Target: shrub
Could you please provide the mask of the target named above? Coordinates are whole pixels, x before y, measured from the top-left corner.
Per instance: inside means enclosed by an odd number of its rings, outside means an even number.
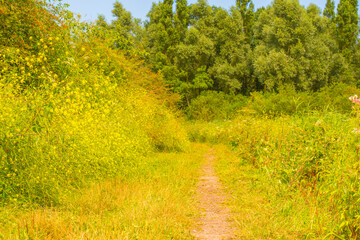
[[[232,95],[228,95],[222,92],[210,91],[204,91],[196,98],[192,100],[190,105],[188,109],[188,117],[195,120],[208,121],[230,119],[236,115],[237,111],[243,107],[246,103],[246,97],[239,95],[234,96]]]
[[[342,83],[338,83],[331,86],[322,88],[319,92],[296,92],[294,86],[290,85],[284,85],[280,87],[278,92],[267,93],[255,92],[251,93],[251,102],[245,107],[260,115],[277,116],[292,115],[308,113],[315,111],[327,111],[327,110],[350,114],[351,104],[346,96],[348,96],[360,93],[359,89],[353,86],[347,85]]]
[[[6,12],[7,18],[0,17],[0,24],[3,28],[0,36],[1,40],[11,32],[16,40],[0,45],[0,187],[0,203],[4,205],[18,203],[36,203],[44,205],[60,204],[63,195],[92,181],[102,180],[116,176],[125,177],[133,167],[145,160],[146,156],[157,148],[169,150],[185,150],[188,143],[186,134],[170,107],[178,97],[168,92],[160,76],[151,72],[138,58],[109,47],[104,34],[95,26],[77,21],[61,4],[56,6],[39,1],[29,0],[29,4],[23,4],[24,1],[8,1],[0,10]],[[43,16],[28,22],[26,13],[36,11]],[[11,20],[11,25],[6,25]]]

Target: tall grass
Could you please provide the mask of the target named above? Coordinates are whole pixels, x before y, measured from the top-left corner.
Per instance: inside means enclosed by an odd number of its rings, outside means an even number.
[[[354,131],[358,120],[340,113],[325,111],[298,115],[278,117],[261,117],[241,116],[230,122],[225,122],[215,125],[195,124],[190,127],[190,135],[197,139],[206,140],[216,143],[222,142],[227,144],[236,152],[239,159],[234,163],[229,160],[224,160],[228,173],[226,177],[230,188],[235,189],[241,187],[241,182],[238,181],[240,169],[244,166],[251,166],[255,180],[248,182],[256,189],[261,189],[265,201],[270,201],[270,208],[277,209],[273,214],[281,215],[287,218],[291,215],[292,227],[297,230],[296,236],[301,236],[309,238],[327,238],[355,239],[359,237],[360,198],[358,194],[359,186],[359,141],[358,136]]]
[[[26,209],[13,207],[2,208],[0,212],[0,239],[194,239],[189,233],[194,226],[193,219],[197,217],[199,213],[196,207],[194,196],[197,178],[204,154],[209,150],[207,146],[195,143],[192,147],[193,151],[186,153],[161,153],[153,154],[144,161],[138,162],[138,164],[129,168],[127,174],[114,179],[93,183],[87,188],[79,189],[70,193],[65,196],[61,205],[50,207],[35,207]]]

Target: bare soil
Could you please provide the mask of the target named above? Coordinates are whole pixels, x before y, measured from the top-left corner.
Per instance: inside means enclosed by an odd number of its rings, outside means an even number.
[[[234,231],[229,220],[231,213],[230,209],[224,205],[227,198],[222,185],[217,176],[213,166],[216,158],[213,148],[204,157],[206,161],[202,168],[202,173],[197,186],[197,196],[199,204],[199,208],[203,210],[201,216],[197,221],[199,226],[199,230],[193,230],[191,234],[198,239],[207,240],[228,240],[235,239]]]

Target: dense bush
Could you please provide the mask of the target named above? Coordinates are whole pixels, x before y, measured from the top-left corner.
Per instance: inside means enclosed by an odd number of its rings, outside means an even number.
[[[187,111],[188,117],[190,119],[205,121],[222,120],[230,120],[240,114],[245,115],[253,114],[260,115],[275,116],[296,115],[300,115],[314,111],[326,111],[328,110],[340,113],[349,114],[351,111],[351,103],[347,97],[355,94],[360,95],[360,89],[350,85],[339,83],[321,89],[317,92],[298,92],[293,85],[283,85],[279,87],[279,91],[275,92],[252,92],[250,98],[240,95],[228,95],[222,92],[208,91],[204,91],[199,97],[192,99]]]
[[[61,203],[62,195],[85,184],[90,180],[99,180],[116,176],[125,177],[131,167],[144,161],[144,157],[156,149],[183,150],[187,147],[187,135],[169,108],[178,97],[168,92],[159,75],[153,73],[137,58],[108,47],[109,41],[104,33],[95,26],[79,22],[72,17],[72,13],[63,8],[61,4],[55,6],[34,0],[24,1],[9,1],[0,8],[6,13],[6,17],[0,17],[0,59],[0,204],[7,204],[16,202],[49,205]],[[40,16],[33,18],[28,14],[34,12]],[[6,41],[11,31],[13,41]]]
[[[287,115],[300,115],[306,113],[310,113],[313,111],[326,111],[328,110],[348,114],[351,112],[351,102],[347,100],[349,95],[360,94],[360,89],[353,86],[340,83],[341,84],[335,84],[331,86],[322,88],[317,92],[297,92],[293,85],[283,85],[279,87],[279,91],[270,93],[255,92],[251,94],[251,99],[248,104],[243,108],[241,112],[246,113],[251,112],[260,115],[276,116]]]
[[[240,95],[228,95],[222,92],[210,91],[203,91],[201,95],[196,98],[192,100],[190,105],[188,108],[188,117],[191,119],[205,121],[219,120],[230,119],[237,114],[237,110],[241,109],[246,103],[247,97]]]
[[[273,92],[274,93],[266,92],[268,93],[255,92],[250,95],[252,95],[251,100],[248,106],[249,110],[250,109],[258,114],[275,115],[289,115],[305,111],[309,111],[312,104],[310,94],[303,92],[298,93],[293,85],[281,85],[277,93]]]

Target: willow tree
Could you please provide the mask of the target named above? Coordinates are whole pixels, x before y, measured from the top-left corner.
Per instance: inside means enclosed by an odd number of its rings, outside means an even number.
[[[255,72],[256,76],[263,85],[266,90],[275,89],[284,84],[290,84],[295,86],[299,90],[316,90],[335,81],[351,81],[351,78],[344,77],[347,70],[346,63],[341,54],[338,53],[330,18],[320,16],[320,11],[316,6],[312,5],[307,10],[301,6],[297,0],[274,0],[272,5],[261,13],[254,29],[255,37],[257,44],[254,53],[255,57],[254,62]],[[332,72],[336,73],[336,77],[331,75]]]

